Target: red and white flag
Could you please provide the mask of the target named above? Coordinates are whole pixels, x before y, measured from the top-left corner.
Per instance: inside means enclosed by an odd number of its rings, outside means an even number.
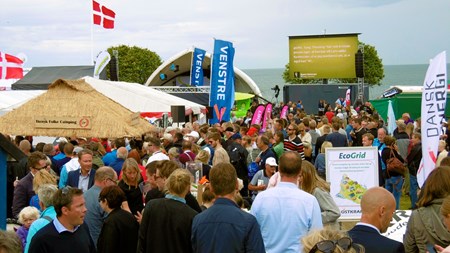
[[[23,61],[15,56],[0,52],[0,79],[19,79],[23,78]]]
[[[98,2],[93,0],[93,20],[94,24],[98,25],[102,25],[105,29],[114,29],[115,12],[108,8],[104,6],[99,4]]]
[[[350,85],[346,92],[345,102],[345,106],[350,106],[351,104],[351,88]]]

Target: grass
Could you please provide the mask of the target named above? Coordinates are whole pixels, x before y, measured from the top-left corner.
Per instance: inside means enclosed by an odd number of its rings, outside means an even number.
[[[409,196],[408,196],[404,194],[402,194],[400,201],[400,208],[398,209],[403,210],[409,210],[411,206],[411,202]]]

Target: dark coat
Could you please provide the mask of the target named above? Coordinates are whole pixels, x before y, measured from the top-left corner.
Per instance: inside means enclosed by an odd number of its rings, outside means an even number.
[[[78,188],[79,178],[81,169],[77,169],[79,170],[72,171],[68,173],[67,185],[73,187]],[[95,174],[95,170],[91,169],[89,176],[88,189],[92,187],[94,183]]]
[[[176,200],[165,198],[151,200],[147,204],[143,216],[139,231],[138,242],[138,253],[160,252],[164,252],[168,253],[173,252],[192,252],[191,235],[191,228],[193,219],[197,212],[192,209],[187,205]]]
[[[15,186],[13,198],[12,213],[14,217],[17,217],[20,211],[25,207],[29,206],[30,199],[36,194],[33,190],[33,176],[30,171],[26,176],[21,179],[16,187]]]
[[[365,247],[365,253],[396,253],[405,252],[403,244],[394,240],[388,238],[380,234],[373,228],[367,226],[361,225],[357,225],[351,229],[348,233],[352,239],[354,243],[358,243]]]
[[[409,172],[411,175],[415,176],[417,175],[417,171],[420,165],[420,162],[422,158],[422,147],[421,142],[412,147],[407,157],[407,164]]]
[[[138,237],[139,225],[134,216],[130,213],[120,208],[112,210],[106,219],[102,227],[98,240],[97,248],[99,253],[111,253],[136,252],[137,246]]]

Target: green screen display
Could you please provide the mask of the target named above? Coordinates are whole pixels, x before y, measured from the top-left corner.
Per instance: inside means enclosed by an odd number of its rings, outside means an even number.
[[[314,79],[347,78],[356,78],[355,65],[355,55],[358,49],[358,34],[342,34],[338,35],[297,36],[289,36],[289,60],[290,74],[291,78]]]

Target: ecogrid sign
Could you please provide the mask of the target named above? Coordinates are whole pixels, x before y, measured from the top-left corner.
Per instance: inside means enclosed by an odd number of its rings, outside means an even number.
[[[361,210],[360,206],[361,198],[367,189],[378,185],[378,153],[376,147],[347,147],[345,148],[327,148],[325,152],[326,162],[326,171],[327,181],[331,182],[330,189],[330,193],[340,210],[341,214],[341,219],[359,219],[361,216]]]

